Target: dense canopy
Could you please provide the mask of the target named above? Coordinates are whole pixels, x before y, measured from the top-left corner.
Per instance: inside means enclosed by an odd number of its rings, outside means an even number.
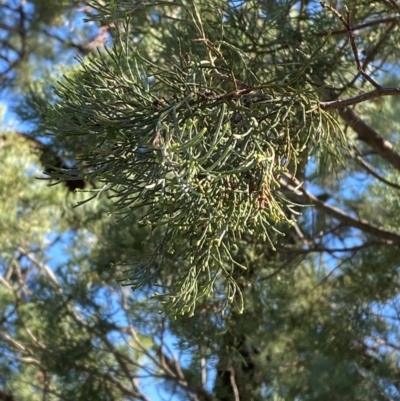
[[[328,2],[284,0],[224,1],[220,0],[55,2],[3,0],[0,9],[8,20],[0,24],[0,84],[7,109],[0,135],[0,203],[0,400],[196,400],[203,401],[314,400],[399,400],[399,216],[400,125],[399,112],[400,6],[395,0]]]

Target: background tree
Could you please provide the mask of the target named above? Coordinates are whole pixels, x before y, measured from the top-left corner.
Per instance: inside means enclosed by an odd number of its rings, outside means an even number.
[[[4,134],[1,150],[4,167],[2,231],[2,338],[2,398],[37,399],[151,399],[173,396],[177,399],[220,400],[302,399],[363,400],[398,399],[398,263],[397,200],[399,164],[396,66],[398,62],[398,32],[399,8],[394,1],[330,3],[304,2],[121,2],[93,3],[84,10],[101,32],[110,32],[110,48],[81,61],[81,66],[61,66],[66,75],[52,94],[52,78],[36,79],[17,112],[32,124],[29,139],[15,133]],[[47,172],[68,186],[47,187],[35,178],[41,157],[47,164]],[[162,383],[162,394],[146,393],[144,376],[151,377],[151,384]],[[91,192],[65,195],[74,184]],[[117,279],[133,285],[136,291],[120,288]],[[32,144],[40,158],[28,152]],[[44,129],[53,136],[43,140]]]

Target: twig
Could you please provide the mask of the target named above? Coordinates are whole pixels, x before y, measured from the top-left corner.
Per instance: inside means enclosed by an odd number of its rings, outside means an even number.
[[[338,11],[331,5],[321,1],[320,3],[322,7],[327,9],[331,11],[342,23],[345,27],[347,31],[349,36],[352,49],[355,59],[358,71],[360,72],[362,76],[376,88],[381,88],[381,86],[372,78],[364,71],[359,59],[357,47],[355,41],[355,37],[353,33],[353,30],[350,25],[350,15],[348,11],[347,12],[346,18]]]
[[[400,20],[400,17],[396,16],[398,17],[394,17],[378,19],[366,22],[352,27],[352,31],[356,31],[365,28],[371,27],[371,26],[383,24],[391,22],[395,22]],[[317,37],[322,37],[330,35],[338,35],[343,34],[348,32],[348,30],[346,29],[339,29],[331,31],[316,32],[315,35]]]
[[[385,29],[384,33],[380,37],[378,41],[373,44],[372,48],[369,49],[364,60],[362,64],[362,70],[365,71],[369,64],[373,61],[375,57],[378,53],[380,49],[385,43],[390,36],[391,32],[398,24],[398,22],[394,21]],[[357,80],[358,80],[361,73],[357,73],[354,77],[350,83],[345,86],[352,87]]]
[[[327,253],[331,254],[340,253],[353,252],[368,248],[372,246],[385,246],[389,244],[387,242],[379,241],[367,241],[361,245],[351,247],[333,248],[328,248],[323,246],[317,245],[304,249],[295,248],[286,246],[276,246],[277,251],[281,252],[301,254],[316,253]]]
[[[325,102],[321,102],[320,105],[321,109],[325,110],[329,110],[338,109],[342,108],[361,103],[367,100],[378,98],[384,96],[400,96],[400,88],[390,88],[380,87],[376,89],[365,93],[357,95],[347,99],[329,101]]]
[[[236,382],[235,377],[234,370],[232,367],[230,370],[230,381],[234,395],[234,401],[240,401],[240,397],[238,388]]]

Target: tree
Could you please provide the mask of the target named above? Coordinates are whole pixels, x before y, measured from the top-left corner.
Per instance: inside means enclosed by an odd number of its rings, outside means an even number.
[[[79,207],[47,221],[56,232],[72,226],[68,260],[50,269],[26,251],[8,266],[4,295],[6,330],[2,333],[4,354],[17,357],[7,373],[7,395],[26,399],[19,382],[32,383],[35,365],[41,373],[40,396],[68,399],[146,399],[138,378],[147,372],[155,382],[162,380],[165,392],[181,399],[216,400],[339,400],[398,399],[398,262],[397,201],[399,158],[396,144],[398,133],[396,64],[399,58],[398,37],[399,6],[393,1],[377,2],[318,3],[313,1],[273,1],[215,2],[92,2],[87,17],[112,35],[113,44],[68,69],[52,95],[45,83],[27,93],[18,113],[34,121],[33,138],[40,138],[44,131],[52,135],[45,145],[58,151],[59,160],[77,160],[76,165],[47,161],[47,172],[53,180],[85,182],[86,192],[68,195]],[[176,351],[186,352],[187,358],[173,358],[166,344],[173,335]],[[35,286],[27,280],[33,269],[42,278]],[[134,286],[134,294],[119,288],[115,280]],[[25,243],[35,244],[34,225]],[[30,212],[34,197],[20,209]],[[17,230],[10,244],[19,243],[21,235]],[[6,179],[11,179],[17,170],[14,165]],[[57,196],[66,188],[52,187]],[[214,372],[216,379],[207,378],[206,372]],[[37,317],[38,304],[45,310]],[[60,207],[60,200],[48,203]]]

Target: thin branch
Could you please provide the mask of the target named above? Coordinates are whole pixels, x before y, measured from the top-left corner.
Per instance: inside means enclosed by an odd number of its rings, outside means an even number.
[[[396,88],[390,88],[380,87],[376,89],[365,93],[364,93],[351,97],[347,99],[341,99],[330,101],[324,102],[320,102],[320,108],[326,111],[328,110],[339,109],[360,103],[373,99],[378,98],[384,96],[400,96],[400,88],[394,87]]]
[[[381,241],[367,241],[361,245],[354,246],[350,247],[332,248],[325,247],[318,245],[306,249],[302,249],[286,246],[276,246],[277,251],[281,252],[301,254],[316,253],[326,253],[330,254],[351,252],[355,252],[364,249],[369,248],[372,246],[385,246],[390,245],[390,243]]]
[[[108,26],[100,26],[98,33],[94,37],[90,39],[85,43],[79,44],[81,43],[75,43],[71,40],[69,41],[54,33],[53,33],[48,29],[43,29],[43,33],[47,36],[59,42],[64,46],[65,46],[77,49],[82,55],[87,55],[95,49],[104,45],[107,39],[108,31]]]
[[[8,33],[13,31],[19,34],[19,42],[20,48],[17,52],[17,58],[13,61],[9,60],[6,64],[9,64],[3,68],[0,72],[0,82],[4,85],[7,79],[7,75],[22,63],[26,56],[27,52],[27,32],[25,27],[25,23],[27,19],[24,9],[25,3],[24,1],[21,1],[19,5],[15,9],[7,7],[13,12],[18,14],[15,26],[11,26],[2,24],[2,28]],[[1,7],[5,7],[5,5],[1,5]],[[9,78],[10,81],[13,78]]]
[[[375,171],[372,166],[359,156],[358,155],[355,159],[360,166],[365,169],[365,171],[371,175],[387,185],[396,189],[400,189],[400,185],[391,182],[387,180],[381,176],[377,173]]]
[[[206,385],[207,381],[207,373],[206,360],[203,356],[200,361],[201,369],[201,382],[203,387]]]
[[[313,205],[318,209],[335,218],[345,224],[345,225],[359,229],[365,233],[387,240],[389,244],[400,244],[400,235],[395,232],[387,230],[381,227],[371,223],[363,219],[358,219],[349,215],[339,208],[332,206],[320,200],[315,196],[308,192],[303,188],[301,188],[301,183],[293,177],[287,177],[295,184],[293,185],[289,184],[286,180],[280,178],[280,182],[283,187],[291,191],[288,197],[295,202],[304,205]]]
[[[387,23],[400,21],[400,16],[395,16],[397,17],[392,17],[379,19],[370,21],[351,27],[351,30],[354,31],[360,30],[364,28],[368,28],[373,26]],[[317,32],[313,34],[317,37],[324,37],[330,35],[330,36],[343,34],[348,33],[348,29],[336,29],[338,30],[327,31]]]
[[[231,368],[230,371],[230,381],[234,395],[234,400],[232,401],[240,401],[240,397],[238,388],[236,382],[234,373],[234,369]]]
[[[260,278],[259,277],[259,281],[264,281],[268,280],[277,275],[284,269],[288,267],[292,262],[296,260],[296,259],[301,253],[299,252],[290,258],[286,260],[277,268],[271,273],[267,274],[267,275]]]
[[[379,52],[381,48],[385,43],[391,36],[391,32],[398,24],[394,21],[387,27],[383,33],[379,38],[368,51],[364,60],[363,61],[361,69],[363,71],[365,71],[369,65],[374,61],[375,57]],[[360,69],[358,74],[356,74],[350,83],[345,86],[352,87],[359,78],[361,74]],[[374,75],[372,71],[369,76]]]
[[[361,63],[358,56],[358,50],[355,42],[355,38],[352,27],[350,25],[350,15],[348,11],[347,12],[346,18],[337,10],[331,5],[321,1],[320,3],[322,7],[329,10],[341,21],[348,33],[353,53],[356,63],[358,71],[360,72],[362,76],[376,88],[382,87],[372,78],[365,72]]]
[[[128,366],[128,362],[134,366],[141,366],[137,363],[136,363],[116,349],[104,333],[91,326],[76,314],[74,310],[70,306],[67,310],[69,315],[77,322],[87,329],[89,333],[94,333],[100,337],[104,344],[115,359],[125,376],[130,382],[132,386],[132,389],[125,387],[121,382],[116,379],[109,373],[105,373],[103,376],[106,380],[110,381],[116,385],[125,395],[133,396],[140,400],[145,401],[149,401],[149,399],[142,393],[138,387],[137,383],[132,374],[130,366]]]
[[[19,246],[17,250],[41,270],[58,288],[59,284],[57,278],[52,271],[48,266],[40,262],[29,252],[20,246]]]
[[[20,342],[14,339],[8,334],[5,332],[0,332],[0,336],[1,336],[16,347],[21,351],[27,352],[31,354],[32,355],[26,347]]]
[[[0,277],[0,283],[4,285],[7,289],[12,290],[12,288],[10,284],[1,276]]]

